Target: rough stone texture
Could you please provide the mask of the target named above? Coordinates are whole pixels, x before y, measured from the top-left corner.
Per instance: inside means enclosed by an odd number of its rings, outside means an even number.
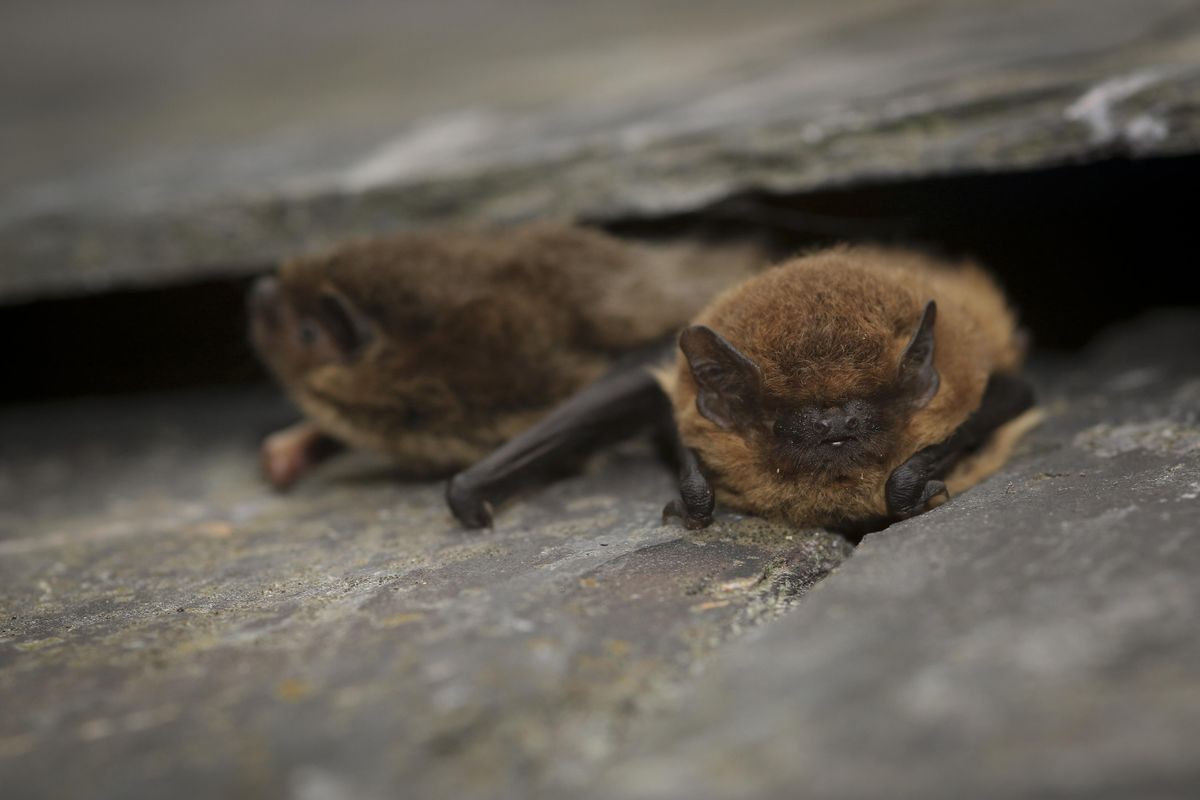
[[[180,394],[130,401],[68,403],[2,414],[0,429],[0,783],[7,798],[270,797],[325,798],[527,796],[540,786],[572,787],[587,781],[637,719],[663,705],[715,647],[782,611],[849,553],[849,545],[833,534],[786,531],[751,519],[729,519],[695,536],[657,522],[672,481],[646,445],[618,451],[584,474],[505,511],[494,533],[462,532],[445,511],[440,484],[397,485],[382,465],[367,458],[343,458],[284,498],[267,491],[254,473],[256,436],[281,414],[272,394]]]
[[[475,797],[720,797],[1184,797],[1200,789],[1200,377],[1200,313],[1179,311],[1116,330],[1086,359],[1040,361],[1048,419],[1001,474],[935,511],[871,536],[828,579],[804,593],[850,552],[845,542],[828,534],[786,530],[725,514],[712,529],[692,535],[656,522],[672,482],[646,445],[632,444],[596,461],[586,472],[504,509],[495,532],[463,533],[444,511],[438,484],[397,485],[382,464],[361,456],[334,461],[288,496],[273,495],[255,479],[254,439],[287,416],[269,393],[213,392],[9,409],[0,420],[0,784],[5,798],[289,797],[294,798]]]
[[[0,302],[133,285],[152,285],[258,269],[282,256],[361,234],[457,222],[504,222],[551,215],[609,218],[687,210],[747,188],[799,191],[860,181],[1045,165],[1125,152],[1142,156],[1194,152],[1200,139],[1200,11],[1192,0],[871,0],[867,2],[621,2],[600,4],[443,2],[438,4],[214,2],[169,9],[130,0],[90,5],[53,1],[6,4],[0,26],[6,117],[0,145]]]
[[[678,701],[681,711],[638,742],[638,752],[617,762],[596,797],[650,798],[807,797],[1021,798],[1025,797],[1176,798],[1200,796],[1200,353],[1200,315],[1191,312],[1119,329],[1101,343],[1088,364],[1054,363],[1044,372],[1050,418],[1005,472],[942,508],[867,538],[839,571],[805,598],[796,611],[725,653]]]

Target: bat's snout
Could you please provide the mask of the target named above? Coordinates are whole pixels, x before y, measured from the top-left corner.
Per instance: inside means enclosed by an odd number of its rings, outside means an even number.
[[[253,324],[262,324],[269,328],[274,328],[278,326],[280,319],[281,291],[279,280],[273,276],[264,276],[254,282],[248,294],[247,302]]]
[[[857,416],[840,408],[834,408],[822,412],[812,423],[813,429],[822,443],[838,446],[847,441],[856,437],[860,422]]]
[[[275,276],[266,276],[255,280],[247,294],[247,334],[253,348],[263,362],[276,371],[285,366],[288,359],[289,331],[292,325],[290,309],[281,282]]]

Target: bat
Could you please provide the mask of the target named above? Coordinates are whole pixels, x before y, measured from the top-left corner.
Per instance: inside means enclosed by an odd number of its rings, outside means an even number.
[[[249,297],[250,339],[260,358],[305,417],[301,423],[267,437],[262,446],[263,472],[270,483],[284,489],[317,463],[347,445],[384,452],[409,477],[444,477],[478,460],[611,368],[622,356],[674,335],[718,290],[737,282],[765,263],[758,245],[749,241],[718,246],[631,242],[576,225],[542,223],[501,231],[448,231],[398,235],[348,244],[326,253],[292,260],[254,284]]]
[[[821,526],[854,534],[874,530],[923,511],[984,478],[1005,461],[1020,435],[1036,421],[1031,386],[1019,373],[1028,342],[998,286],[981,268],[969,263],[951,264],[905,250],[842,246],[787,261],[722,292],[681,331],[675,351],[617,367],[448,483],[447,499],[453,513],[467,526],[490,526],[495,505],[553,471],[556,462],[647,426],[671,439],[680,475],[679,496],[664,508],[664,519],[678,516],[689,529],[709,525],[716,503],[800,527]]]

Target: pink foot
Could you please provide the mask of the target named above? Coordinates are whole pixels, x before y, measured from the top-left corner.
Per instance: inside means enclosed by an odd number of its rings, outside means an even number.
[[[275,489],[283,490],[295,483],[305,472],[338,450],[329,438],[309,422],[301,422],[270,435],[262,442],[260,454],[262,474]]]

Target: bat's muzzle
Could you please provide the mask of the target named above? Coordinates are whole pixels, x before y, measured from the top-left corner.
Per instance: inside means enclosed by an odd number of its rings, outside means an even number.
[[[859,425],[859,421],[857,417],[839,408],[825,410],[812,423],[812,428],[822,444],[840,446],[849,441],[855,439]]]
[[[275,328],[279,325],[280,319],[281,293],[279,280],[273,276],[265,276],[255,281],[249,292],[247,302],[253,324],[260,324],[270,328]]]

